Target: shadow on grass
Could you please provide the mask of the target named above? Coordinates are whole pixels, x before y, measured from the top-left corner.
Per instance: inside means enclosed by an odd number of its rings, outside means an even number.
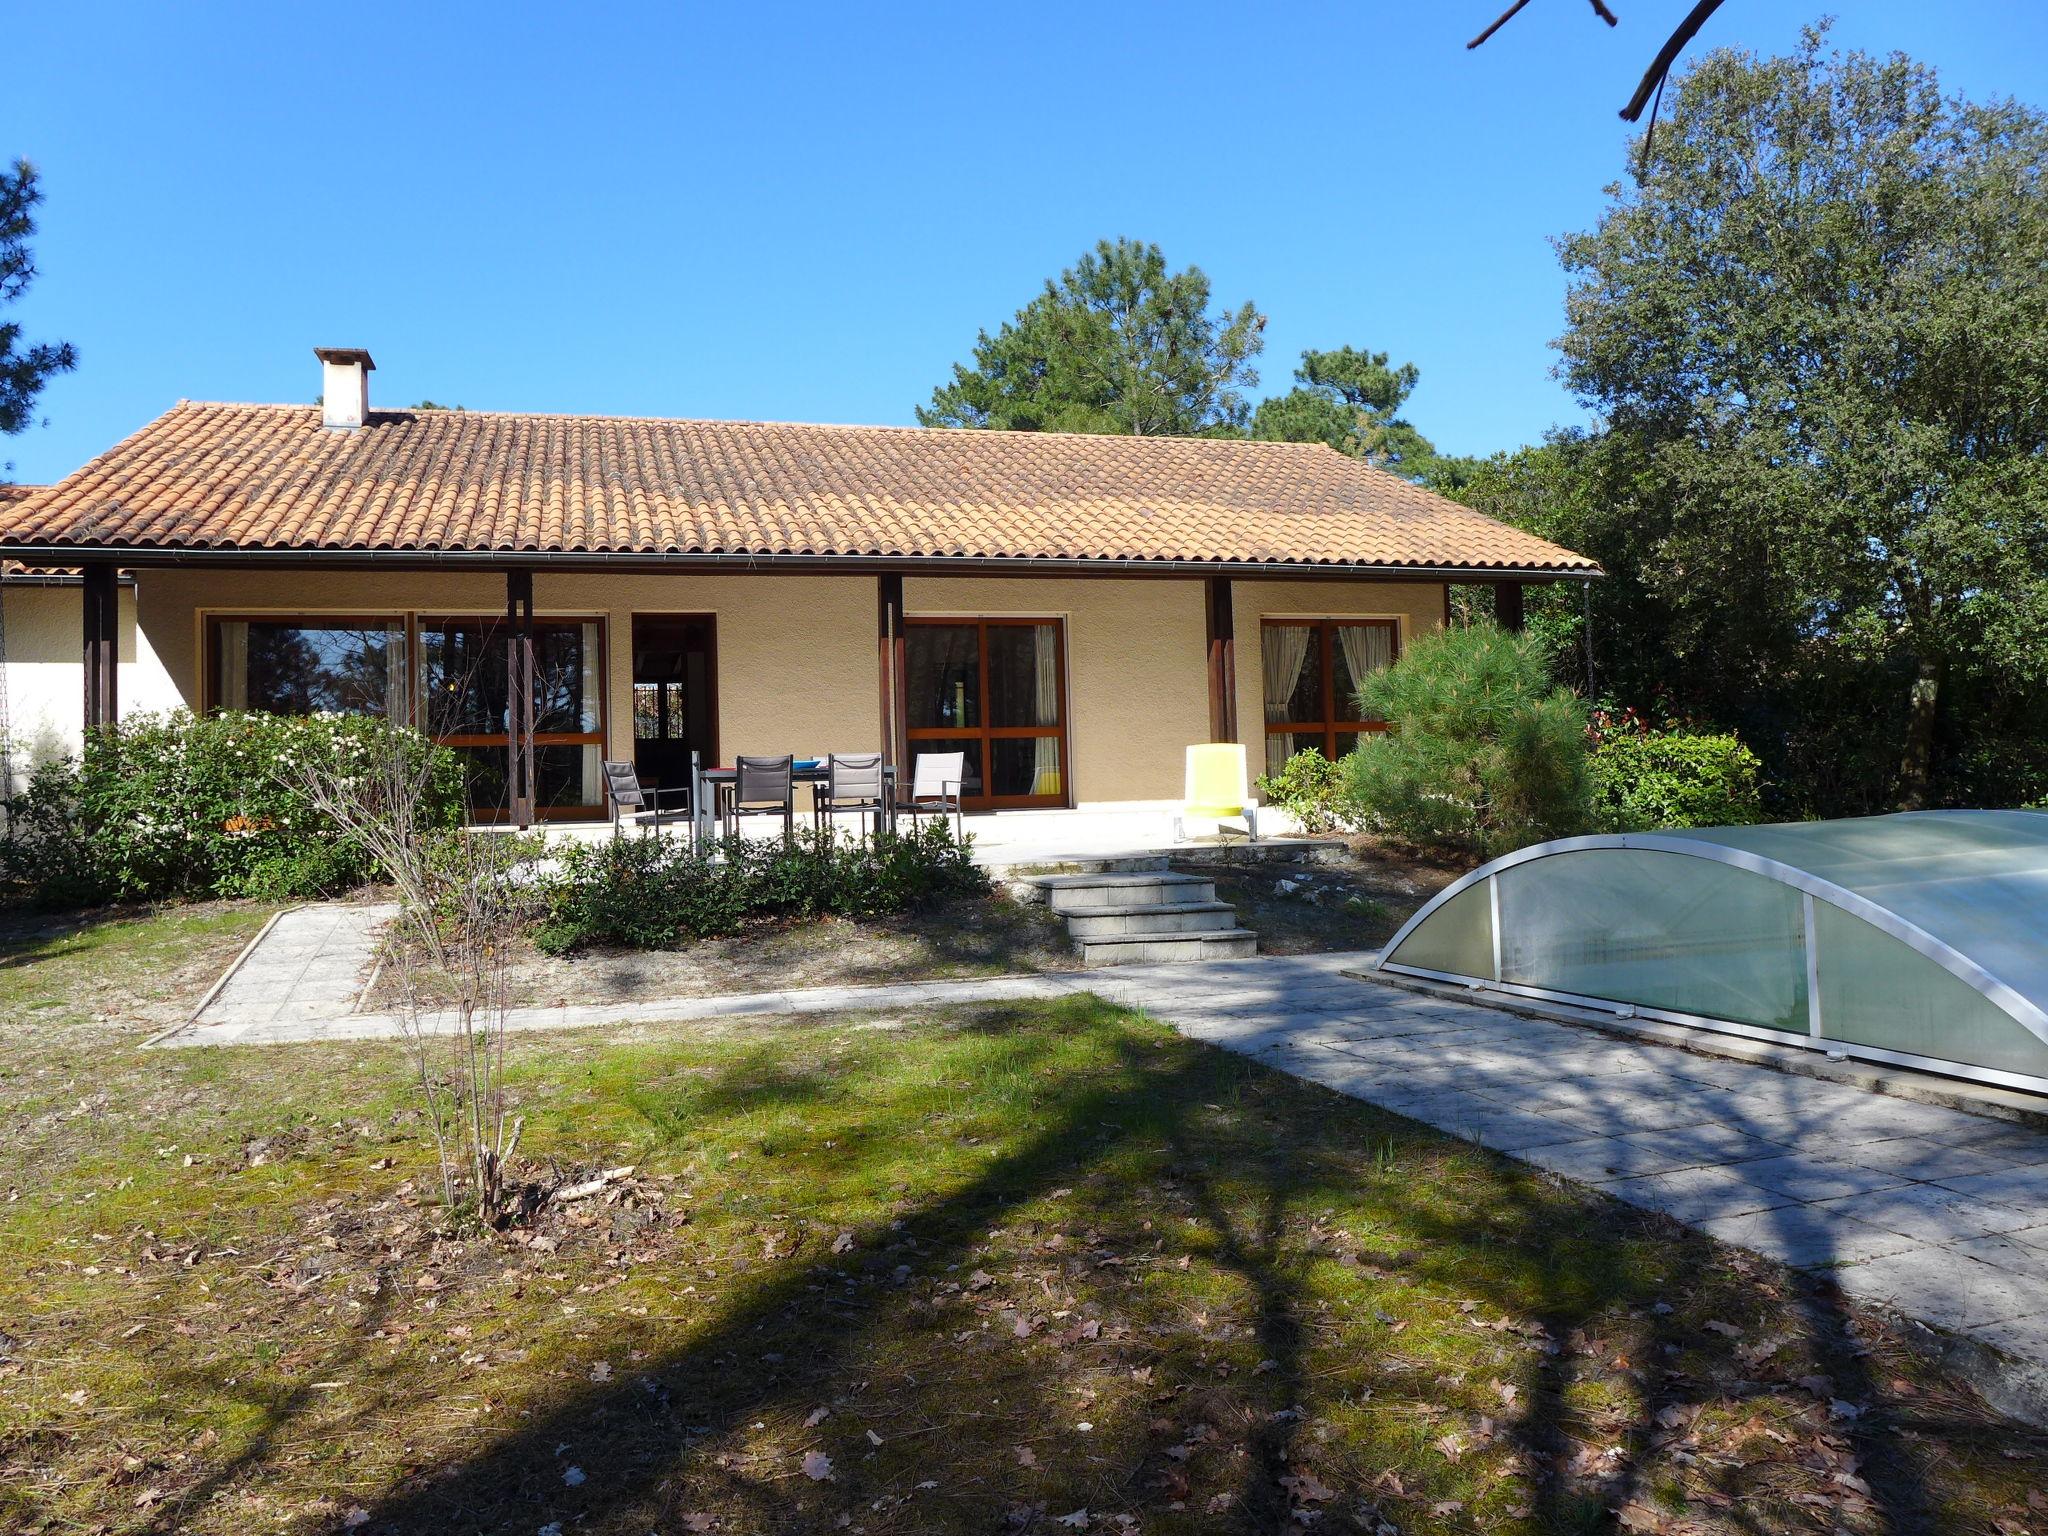
[[[1161,1042],[1118,1025],[1114,1009],[1078,998],[1052,1015],[987,1011],[966,1029],[1017,1041],[1005,1071],[1041,1073],[1035,1113],[987,1165],[895,1219],[859,1232],[855,1254],[726,1275],[723,1299],[688,1340],[617,1381],[578,1383],[469,1456],[397,1487],[371,1507],[370,1531],[629,1530],[672,1527],[700,1499],[714,1501],[728,1528],[817,1529],[901,1507],[924,1476],[964,1529],[1056,1529],[1037,1482],[1014,1470],[1005,1447],[1076,1418],[1071,1385],[1006,1364],[965,1398],[941,1390],[957,1354],[1008,1343],[984,1329],[946,1337],[935,1292],[1020,1205],[1108,1182],[1073,1219],[1102,1267],[1150,1263],[1163,1240],[1144,1206],[1118,1200],[1121,1182],[1143,1176],[1179,1187],[1213,1265],[1242,1295],[1262,1368],[1235,1382],[1243,1460],[1210,1528],[1289,1530],[1298,1496],[1287,1486],[1302,1410],[1314,1416],[1322,1387],[1305,1365],[1308,1265],[1295,1231],[1376,1140],[1423,1166],[1443,1148],[1435,1134],[1332,1095],[1316,1127],[1279,1136],[1225,1108],[1239,1091],[1271,1087],[1267,1071],[1186,1041]],[[1687,1353],[1727,1357],[1733,1344],[1658,1303],[1710,1282],[1718,1253],[1707,1241],[1618,1208],[1604,1213],[1505,1163],[1483,1199],[1443,1199],[1428,1171],[1374,1181],[1375,1214],[1405,1249],[1389,1266],[1506,1317],[1541,1325],[1499,1432],[1522,1453],[1530,1524],[1545,1531],[1612,1529],[1614,1510],[1655,1492],[1647,1480],[1672,1426],[1727,1392],[1683,1367]],[[832,1480],[813,1482],[785,1461],[764,1467],[744,1451],[746,1436],[863,1386],[881,1356],[910,1383],[909,1398],[849,1416],[888,1429],[872,1454],[847,1431],[835,1442]],[[1104,1456],[1075,1458],[1054,1483],[1058,1496],[1110,1509],[1148,1509],[1177,1476],[1160,1425],[1141,1407],[1096,1435]],[[1931,1416],[1910,1421],[1875,1414],[1854,1430],[1865,1465],[1884,1464],[1883,1528],[1903,1532],[1943,1518],[1911,1438],[1962,1431]],[[1570,1402],[1579,1369],[1575,1335],[1614,1323],[1619,1310],[1644,1320],[1625,1422],[1592,1423]],[[782,1072],[762,1093],[732,1082],[694,1090],[650,1122],[679,1138],[708,1107],[802,1109],[827,1091],[829,1064]],[[1875,1394],[1815,1298],[1810,1348],[1851,1390]],[[1118,1029],[1104,1062],[1076,1072],[1054,1050],[1060,1029]],[[1417,1380],[1374,1355],[1348,1373],[1361,1389],[1414,1398]],[[1380,1471],[1426,1481],[1406,1459],[1350,1478],[1338,1493],[1370,1502]],[[1746,1524],[1744,1471],[1733,1467],[1708,1474]],[[1136,1353],[1207,1352],[1208,1337],[1136,1340]],[[1578,1450],[1616,1446],[1622,1456],[1592,1471],[1574,1465]],[[563,1456],[574,1455],[585,1480],[566,1487]],[[1630,1243],[1660,1252],[1657,1263],[1632,1261]],[[1287,1088],[1281,1107],[1302,1112],[1302,1090]],[[1160,1385],[1200,1396],[1191,1379]]]

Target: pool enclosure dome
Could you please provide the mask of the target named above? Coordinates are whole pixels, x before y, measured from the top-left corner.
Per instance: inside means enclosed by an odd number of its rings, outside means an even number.
[[[1380,970],[1723,1030],[2048,1093],[2048,814],[2022,811],[1932,811],[1830,821],[1567,838],[1532,846],[1489,863],[1448,886],[1404,925],[1381,953]]]

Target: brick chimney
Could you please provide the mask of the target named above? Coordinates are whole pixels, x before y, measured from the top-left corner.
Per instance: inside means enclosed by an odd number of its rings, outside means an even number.
[[[322,423],[325,428],[340,430],[355,430],[365,425],[368,412],[368,374],[375,366],[369,353],[364,349],[315,347],[315,353],[322,365]]]

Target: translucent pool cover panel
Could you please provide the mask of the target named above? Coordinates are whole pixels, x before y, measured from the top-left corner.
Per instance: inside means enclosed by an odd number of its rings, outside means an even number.
[[[1506,868],[1495,876],[1500,886],[1501,970],[1505,982],[1803,1033],[1808,1030],[1803,908],[1801,893],[1761,875],[1684,855],[1616,848],[1561,853]]]
[[[1423,909],[1392,945],[1387,964],[1411,964],[1485,980],[1497,946],[1501,982],[1797,1034],[1815,1044],[1894,1053],[2035,1088],[2048,1087],[2048,814],[2013,811],[1938,811],[1810,823],[1668,831],[1560,840],[1507,855]],[[1805,908],[1812,903],[1819,1035],[1809,1012]],[[1497,942],[1479,902],[1489,882],[1497,889]]]
[[[1482,880],[1458,893],[1437,910],[1430,921],[1416,928],[1389,959],[1410,967],[1477,979],[1493,979],[1491,900],[1487,884]]]
[[[1816,937],[1822,1015],[1828,1039],[2048,1078],[2048,1045],[1969,985],[1929,958],[1859,918],[1824,903],[1816,903]]]

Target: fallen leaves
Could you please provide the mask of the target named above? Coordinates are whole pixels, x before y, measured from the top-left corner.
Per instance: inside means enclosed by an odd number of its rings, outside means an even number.
[[[801,1462],[801,1472],[812,1481],[822,1482],[834,1479],[833,1461],[829,1455],[821,1451],[813,1450],[805,1453]]]

